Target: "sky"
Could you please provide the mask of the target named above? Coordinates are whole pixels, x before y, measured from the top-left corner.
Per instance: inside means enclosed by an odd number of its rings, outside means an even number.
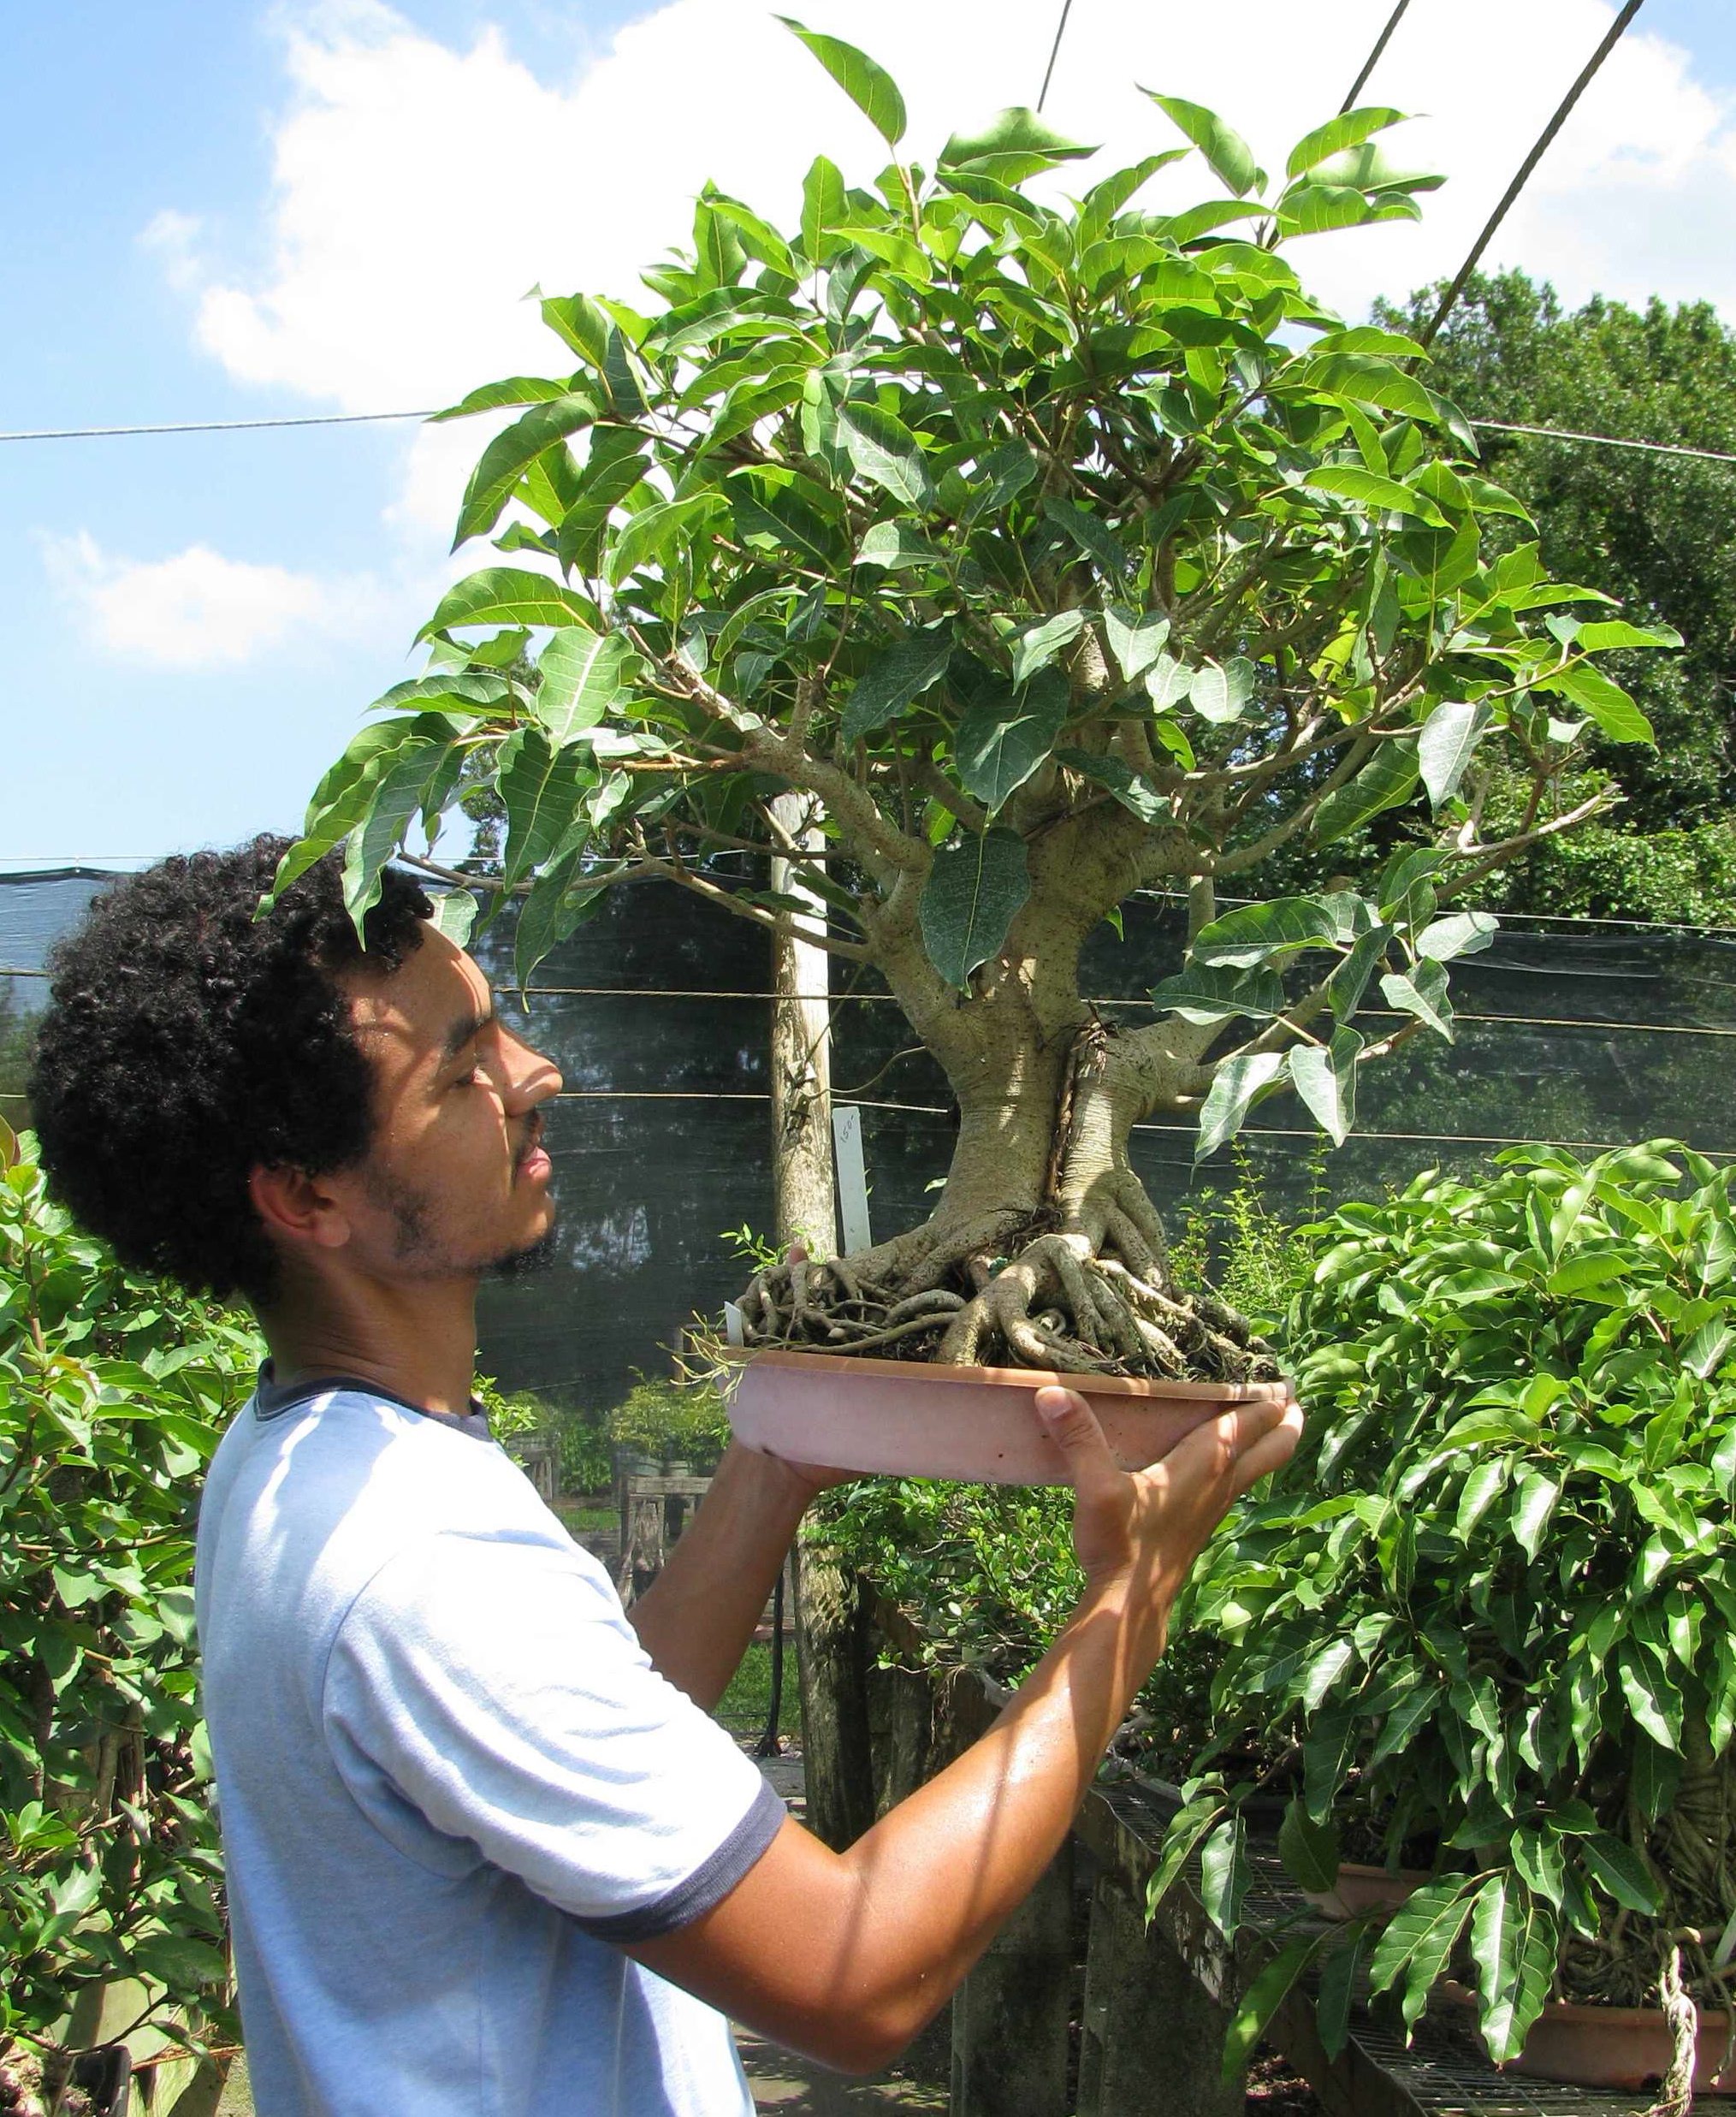
[[[693,194],[708,176],[773,216],[791,213],[809,159],[825,151],[864,181],[885,161],[879,139],[759,0],[62,0],[55,9],[0,8],[0,430],[432,409],[503,373],[565,371],[527,290],[639,294],[637,272],[685,235]],[[486,544],[449,555],[450,525],[483,430],[400,424],[0,443],[1,869],[127,863],[297,825],[310,789],[378,693],[416,667],[409,643],[446,582],[493,556]],[[1725,0],[1649,0],[1497,239],[1490,260],[1551,279],[1567,298],[1710,299],[1736,324],[1736,9]],[[1540,126],[1615,15],[1610,0],[1414,0],[1363,97],[1418,114],[1392,140],[1407,163],[1447,172],[1423,222],[1314,239],[1295,252],[1306,281],[1348,316],[1452,270]],[[1271,164],[1340,101],[1390,9],[1389,0],[1250,0],[1182,9],[1168,0],[1075,0],[1045,115],[1115,166],[1170,141],[1141,84],[1218,107]],[[916,158],[1002,105],[1035,99],[1059,0],[807,0],[803,20],[871,50],[904,87]],[[1202,194],[1204,172],[1173,177],[1175,202]]]

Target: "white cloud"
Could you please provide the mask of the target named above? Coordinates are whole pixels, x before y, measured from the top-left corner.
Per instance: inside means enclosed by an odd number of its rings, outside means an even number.
[[[44,556],[53,584],[81,615],[91,639],[102,653],[150,668],[189,672],[234,667],[291,639],[324,641],[353,636],[374,625],[384,598],[375,584],[354,579],[329,581],[278,566],[235,560],[198,543],[168,558],[142,562],[105,552],[86,531],[43,539]]]

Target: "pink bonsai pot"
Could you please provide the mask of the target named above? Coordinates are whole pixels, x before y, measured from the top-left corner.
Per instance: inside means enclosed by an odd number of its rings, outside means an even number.
[[[1068,1484],[1062,1457],[1037,1417],[1034,1393],[1052,1383],[1075,1389],[1087,1398],[1124,1468],[1143,1468],[1160,1459],[1192,1429],[1239,1403],[1288,1400],[1289,1384],[1169,1381],[927,1364],[775,1350],[735,1355],[740,1371],[727,1388],[730,1419],[737,1438],[750,1448],[785,1459],[857,1472],[1017,1485]]]

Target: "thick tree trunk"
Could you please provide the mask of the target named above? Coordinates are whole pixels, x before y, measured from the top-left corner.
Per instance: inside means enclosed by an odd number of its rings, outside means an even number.
[[[773,939],[773,1005],[770,1057],[775,1230],[780,1248],[801,1239],[810,1258],[829,1257],[835,1246],[836,1211],[831,1126],[828,954],[813,936],[825,932],[825,906],[798,879],[788,860],[773,860],[770,882],[773,892],[805,899],[812,910],[791,916]],[[784,794],[772,804],[773,813],[796,845],[823,851],[823,834],[812,820],[813,802],[800,794]]]

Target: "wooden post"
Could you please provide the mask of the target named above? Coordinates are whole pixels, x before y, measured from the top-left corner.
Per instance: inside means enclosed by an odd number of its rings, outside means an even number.
[[[1123,1877],[1105,1868],[1093,1890],[1087,1963],[1077,2117],[1242,2117],[1245,2098],[1241,2083],[1228,2090],[1220,2082],[1221,2054],[1230,2014],[1202,1985],[1160,1925],[1146,1929],[1143,1907]]]

